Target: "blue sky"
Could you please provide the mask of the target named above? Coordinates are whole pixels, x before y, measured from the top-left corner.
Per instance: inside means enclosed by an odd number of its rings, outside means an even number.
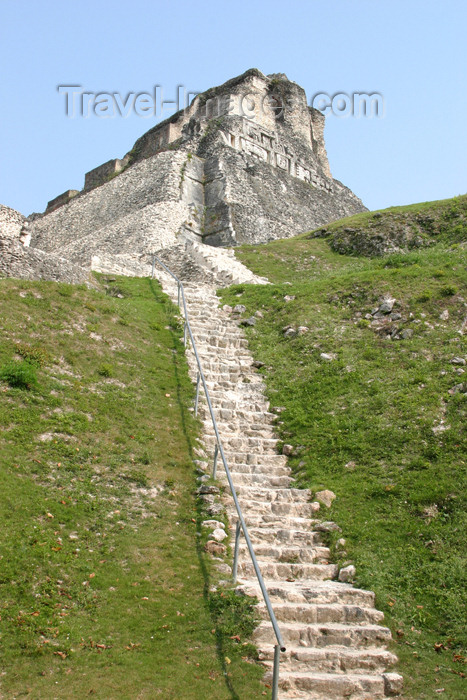
[[[304,88],[309,98],[318,93],[380,92],[385,98],[385,116],[378,119],[327,117],[325,136],[332,174],[351,188],[370,209],[455,196],[466,192],[467,156],[466,122],[467,4],[464,0],[291,0],[211,1],[85,0],[76,3],[47,0],[0,0],[0,45],[2,72],[0,98],[2,121],[1,138],[0,202],[27,214],[44,209],[48,201],[67,189],[82,189],[85,172],[109,159],[124,156],[137,138],[157,122],[132,113],[128,118],[68,118],[65,113],[65,97],[57,92],[57,85],[79,84],[88,92],[152,92],[155,85],[161,85],[166,99],[173,99],[178,84],[190,91],[203,91],[255,66],[265,73],[282,72]]]

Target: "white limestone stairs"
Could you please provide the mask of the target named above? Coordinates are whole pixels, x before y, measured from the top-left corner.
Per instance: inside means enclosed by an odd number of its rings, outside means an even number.
[[[269,410],[261,377],[252,366],[253,359],[242,331],[229,312],[219,308],[215,288],[201,280],[184,284],[190,322],[215,412],[224,450],[262,573],[287,649],[281,656],[279,698],[374,700],[389,696],[400,696],[402,681],[400,675],[386,671],[397,659],[386,647],[391,638],[390,630],[380,624],[384,615],[375,609],[373,593],[336,580],[338,568],[329,561],[330,552],[323,544],[319,528],[321,522],[312,511],[310,491],[294,488],[286,457],[277,454],[273,415]],[[248,595],[257,595],[262,621],[255,631],[253,640],[259,649],[259,657],[267,670],[266,680],[271,680],[275,639],[246,546],[241,543],[238,572],[238,590]],[[199,412],[204,424],[204,447],[212,467],[215,438],[206,403],[201,398]],[[233,542],[237,517],[232,499],[225,497]],[[171,278],[158,272],[165,291],[176,301],[176,286]],[[192,377],[196,379],[197,370],[193,353],[186,351]],[[221,463],[217,478],[226,482]],[[243,276],[252,282],[257,281],[248,270]],[[235,281],[230,274],[227,283]]]

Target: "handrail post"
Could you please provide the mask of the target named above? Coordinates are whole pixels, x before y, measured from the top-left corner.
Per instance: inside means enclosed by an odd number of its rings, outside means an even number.
[[[273,669],[272,692],[272,700],[278,700],[279,675],[280,654],[281,650],[277,643],[274,648],[274,665]]]
[[[199,395],[200,379],[200,375],[199,371],[197,375],[196,390],[195,407],[194,412],[196,417],[198,414],[198,409]]]
[[[185,320],[184,327],[184,335],[183,339],[184,345],[186,348],[187,342],[187,323]]]
[[[218,444],[217,442],[216,444],[214,454],[214,458],[213,469],[212,478],[215,479],[216,479],[217,469],[218,451],[219,453]]]
[[[233,564],[232,573],[232,580],[235,584],[237,580],[238,558],[239,546],[239,542],[241,531],[240,521],[238,519],[236,525],[236,530],[234,550]]]

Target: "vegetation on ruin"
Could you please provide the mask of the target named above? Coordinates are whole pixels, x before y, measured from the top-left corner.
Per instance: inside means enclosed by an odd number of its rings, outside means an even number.
[[[456,699],[465,698],[466,624],[466,543],[467,365],[467,248],[458,229],[460,216],[450,215],[465,206],[465,197],[384,211],[383,223],[390,233],[391,219],[409,213],[419,219],[429,211],[433,228],[440,230],[439,241],[416,250],[372,258],[333,253],[327,241],[307,234],[261,246],[244,246],[236,250],[238,258],[257,274],[269,277],[272,286],[236,286],[222,292],[223,303],[246,305],[245,318],[260,310],[263,315],[247,332],[254,358],[264,363],[262,369],[272,407],[283,407],[276,420],[280,439],[296,448],[290,462],[298,483],[315,491],[328,488],[338,495],[330,510],[322,507],[322,518],[336,521],[342,529],[332,540],[336,562],[354,561],[357,569],[356,585],[374,590],[394,638],[393,648],[401,660],[398,669],[405,677],[404,697],[420,700],[441,696]],[[373,316],[384,297],[393,297],[396,318]],[[287,338],[283,332],[287,326],[308,328],[303,334]],[[374,212],[356,216],[360,225],[373,219]],[[345,553],[336,546],[338,536],[346,539]],[[401,340],[400,331],[412,330],[414,335]],[[336,230],[348,223],[338,222],[326,228]]]
[[[0,389],[1,401],[0,538],[1,696],[7,698],[81,698],[91,696],[103,699],[166,698],[251,698],[269,695],[261,681],[264,669],[250,662],[251,647],[246,642],[253,623],[252,605],[232,593],[208,590],[216,578],[203,551],[204,538],[198,536],[201,514],[194,497],[196,484],[193,460],[199,428],[190,411],[194,391],[188,377],[178,317],[157,284],[147,279],[112,278],[100,277],[101,291],[48,282],[0,280]]]

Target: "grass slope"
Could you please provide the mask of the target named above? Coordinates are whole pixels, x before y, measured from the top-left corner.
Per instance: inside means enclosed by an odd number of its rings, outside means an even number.
[[[236,255],[257,274],[269,276],[272,286],[235,286],[221,293],[225,303],[246,305],[245,317],[260,309],[263,315],[247,333],[256,359],[266,363],[262,369],[272,406],[283,407],[277,422],[282,441],[294,445],[296,455],[289,460],[300,483],[314,490],[331,489],[338,495],[330,511],[323,507],[323,518],[337,520],[346,541],[344,553],[332,542],[337,561],[353,560],[357,567],[357,584],[374,590],[394,636],[394,645],[405,680],[405,697],[419,700],[436,697],[465,698],[466,608],[466,441],[467,374],[454,358],[466,359],[467,282],[465,245],[450,244],[447,232],[442,243],[413,252],[372,259],[335,254],[324,240],[305,235],[260,246],[242,246]],[[402,318],[375,320],[372,314],[386,294],[396,299],[394,309]],[[282,331],[287,325],[308,327],[306,333],[287,339]],[[389,339],[391,332],[411,329],[414,335],[404,340]],[[329,362],[320,353],[335,354]]]
[[[229,594],[209,595],[209,567],[196,536],[200,517],[193,495],[196,486],[191,453],[196,446],[197,425],[188,409],[193,396],[173,306],[150,280],[117,278],[107,283],[107,293],[62,284],[5,280],[0,281],[0,454],[0,608],[1,654],[0,697],[11,698],[143,698],[240,698],[265,696],[261,668],[247,662],[248,649],[243,644],[249,614],[233,621],[237,608]],[[240,633],[240,642],[228,638]]]
[[[444,243],[450,244],[467,240],[467,194],[450,199],[389,208],[384,210],[362,213],[336,221],[312,233],[312,236],[326,237],[334,251],[346,254],[380,255],[391,252],[398,248],[413,249]]]

